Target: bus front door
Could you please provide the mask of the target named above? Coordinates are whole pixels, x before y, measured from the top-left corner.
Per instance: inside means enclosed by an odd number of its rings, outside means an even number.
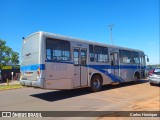
[[[87,49],[85,48],[73,48],[73,52],[74,66],[74,77],[73,86],[74,88],[84,86],[88,85],[87,84],[87,69],[86,65],[87,59]]]
[[[111,73],[115,75],[115,76],[119,76],[120,78],[119,64],[119,56],[118,52],[113,52],[111,53],[110,54],[111,68]]]

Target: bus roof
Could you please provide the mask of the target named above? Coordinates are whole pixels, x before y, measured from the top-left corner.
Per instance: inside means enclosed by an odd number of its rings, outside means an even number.
[[[141,50],[135,49],[124,47],[113,45],[106,44],[104,43],[96,42],[89,40],[82,39],[78,38],[71,37],[58,34],[41,31],[37,31],[39,32],[36,32],[26,37],[27,38],[32,36],[36,34],[41,34],[43,36],[57,39],[66,40],[76,42],[82,43],[86,43],[94,45],[102,46],[114,48],[120,48],[118,49],[128,50],[140,52],[145,53]]]

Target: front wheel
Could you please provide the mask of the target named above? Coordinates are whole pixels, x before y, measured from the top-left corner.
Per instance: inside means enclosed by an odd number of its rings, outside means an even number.
[[[138,75],[134,75],[134,78],[133,83],[136,84],[138,83],[139,77]]]
[[[150,85],[153,86],[154,84],[155,83],[151,83],[150,81]]]
[[[91,86],[90,84],[91,89],[93,92],[97,92],[101,90],[102,84],[102,80],[100,76],[96,75],[92,77],[91,82]]]

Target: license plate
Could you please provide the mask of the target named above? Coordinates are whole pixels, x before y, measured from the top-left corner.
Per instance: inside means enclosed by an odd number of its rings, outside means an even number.
[[[28,77],[32,76],[33,74],[33,72],[25,72],[24,75]]]

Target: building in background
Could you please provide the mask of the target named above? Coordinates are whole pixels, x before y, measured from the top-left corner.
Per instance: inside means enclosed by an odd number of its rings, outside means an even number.
[[[7,77],[9,80],[13,80],[11,79],[15,80],[19,80],[20,72],[20,65],[5,65],[7,66],[3,66],[1,69],[1,73],[0,71],[1,80],[0,78],[1,82],[6,82]]]

